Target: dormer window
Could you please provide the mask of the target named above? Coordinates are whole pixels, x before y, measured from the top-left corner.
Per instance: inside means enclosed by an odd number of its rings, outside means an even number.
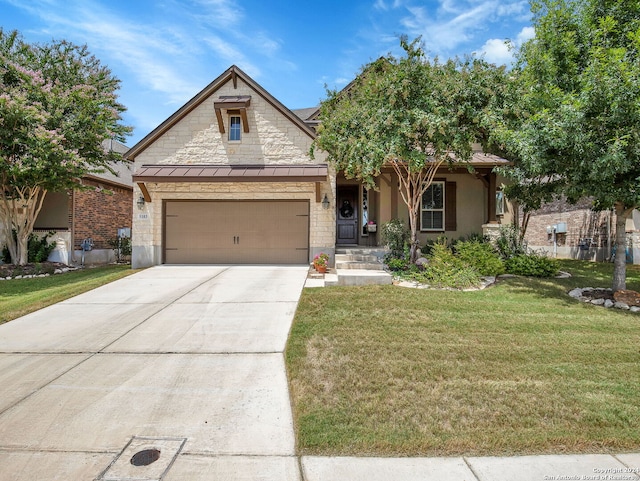
[[[221,96],[214,103],[214,107],[220,134],[225,134],[225,125],[223,121],[223,110],[229,117],[229,141],[241,141],[241,132],[249,133],[249,125],[247,115],[247,108],[250,106],[251,96]]]
[[[229,141],[241,141],[241,116],[232,115],[229,119]]]

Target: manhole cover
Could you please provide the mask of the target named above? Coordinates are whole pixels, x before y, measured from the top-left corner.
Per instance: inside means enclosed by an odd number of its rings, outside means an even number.
[[[156,449],[148,449],[137,452],[133,455],[130,461],[132,465],[137,466],[147,466],[157,461],[160,457],[161,452]]]

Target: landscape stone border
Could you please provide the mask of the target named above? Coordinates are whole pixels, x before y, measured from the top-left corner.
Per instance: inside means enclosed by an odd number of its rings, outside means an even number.
[[[600,297],[603,295],[607,297],[613,297],[613,291],[609,288],[597,288],[587,287],[585,288],[575,288],[568,292],[569,296],[579,301],[608,308],[615,308],[623,310],[628,310],[635,313],[640,312],[640,307],[636,306],[630,306],[626,303],[619,301],[614,301],[608,298]]]
[[[0,281],[21,279],[40,278],[48,277],[52,274],[46,273],[41,274],[30,274],[20,275],[14,276],[0,277]],[[62,274],[71,271],[78,270],[78,267],[65,267],[61,268],[55,268],[53,275]]]

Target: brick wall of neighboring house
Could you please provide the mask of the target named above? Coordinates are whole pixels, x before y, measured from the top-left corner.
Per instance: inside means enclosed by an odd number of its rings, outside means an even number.
[[[527,229],[526,237],[528,244],[538,246],[551,245],[553,241],[553,236],[547,232],[547,227],[563,223],[567,223],[567,234],[558,234],[557,241],[559,246],[578,247],[584,243],[584,239],[591,239],[590,243],[591,247],[606,247],[609,233],[613,236],[612,229],[615,229],[615,216],[608,211],[598,212],[591,210],[591,201],[586,199],[574,205],[570,204],[564,200],[560,199],[546,204],[540,209],[532,213]]]
[[[132,202],[133,194],[132,189],[101,183],[90,180],[84,180],[84,184],[94,188],[87,190],[75,190],[75,225],[74,248],[79,249],[84,238],[92,238],[94,245],[94,249],[110,249],[108,241],[116,237],[119,228],[131,228],[132,220]]]
[[[573,258],[603,261],[609,258],[612,247],[615,242],[615,215],[609,211],[603,211],[599,212],[591,210],[591,199],[585,199],[574,205],[569,204],[563,198],[546,204],[540,209],[532,213],[527,229],[525,239],[530,248],[540,251],[546,251],[548,255],[554,255],[560,258]],[[548,227],[561,223],[566,223],[567,233],[557,233],[555,239],[555,246],[553,233],[548,232]],[[519,216],[522,220],[522,211]]]

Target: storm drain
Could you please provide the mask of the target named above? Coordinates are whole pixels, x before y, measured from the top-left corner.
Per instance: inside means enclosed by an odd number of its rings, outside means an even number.
[[[145,449],[134,454],[131,459],[130,463],[135,466],[147,466],[153,463],[159,459],[161,452],[157,449]]]
[[[134,436],[127,444],[123,450],[96,481],[161,481],[169,470],[186,442],[186,438],[155,438]]]

